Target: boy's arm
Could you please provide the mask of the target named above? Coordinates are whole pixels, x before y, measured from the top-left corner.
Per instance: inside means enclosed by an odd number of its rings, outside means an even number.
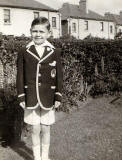
[[[62,96],[62,91],[63,77],[62,69],[61,58],[61,49],[56,49],[56,57],[57,61],[56,59],[57,63],[56,68],[57,73],[56,78],[56,88],[55,97],[55,101],[61,102]]]
[[[20,103],[21,105],[23,101],[24,102],[25,102],[25,98],[24,87],[24,67],[23,62],[24,64],[23,58],[24,50],[20,50],[18,54],[17,63],[17,82],[16,80],[17,88],[18,99]]]

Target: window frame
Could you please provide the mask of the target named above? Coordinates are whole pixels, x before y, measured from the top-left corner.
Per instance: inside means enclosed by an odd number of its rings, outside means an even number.
[[[89,26],[88,20],[83,21],[85,22],[85,30],[87,30],[88,32]]]
[[[101,30],[103,33],[104,29],[104,22],[100,22],[101,26]]]
[[[57,27],[56,18],[57,17],[52,17],[52,27],[55,28]]]
[[[113,25],[110,25],[110,32],[112,35],[113,31]]]
[[[74,21],[72,24],[72,32],[76,33],[77,29],[76,28],[76,23]]]
[[[3,10],[4,12],[4,24],[6,25],[7,24],[11,24],[11,10],[9,9],[5,9]],[[8,12],[9,13],[6,12],[7,10]],[[7,17],[7,18],[6,19],[6,17]]]
[[[34,11],[33,14],[34,12],[34,19],[37,18],[39,18],[40,15],[38,11]],[[37,17],[36,15],[37,13]]]

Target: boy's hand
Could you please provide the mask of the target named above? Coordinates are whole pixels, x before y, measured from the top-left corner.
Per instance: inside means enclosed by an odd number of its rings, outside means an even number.
[[[58,108],[61,104],[61,102],[57,101],[55,101],[55,106],[54,104],[55,108]]]
[[[20,103],[20,105],[24,110],[25,108],[25,102],[24,101]]]

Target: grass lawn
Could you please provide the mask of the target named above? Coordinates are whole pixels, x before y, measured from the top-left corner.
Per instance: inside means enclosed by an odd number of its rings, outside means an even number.
[[[122,160],[122,99],[119,99],[112,103],[108,103],[115,97],[107,97],[105,96],[101,98],[91,99],[83,106],[83,103],[79,104],[79,109],[73,111],[69,114],[57,113],[57,123],[51,127],[51,140],[50,157],[54,160]],[[10,146],[6,148],[0,146],[0,160],[33,160],[32,156],[31,143],[31,139],[29,133],[27,138],[24,137],[22,142],[18,144]]]

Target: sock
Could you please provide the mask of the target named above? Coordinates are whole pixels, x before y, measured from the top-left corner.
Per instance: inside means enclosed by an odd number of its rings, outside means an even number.
[[[49,153],[49,148],[50,144],[42,144],[42,160],[48,160],[49,158],[48,159]]]
[[[37,146],[32,146],[33,152],[34,160],[41,160],[40,153],[40,145],[35,145]]]

